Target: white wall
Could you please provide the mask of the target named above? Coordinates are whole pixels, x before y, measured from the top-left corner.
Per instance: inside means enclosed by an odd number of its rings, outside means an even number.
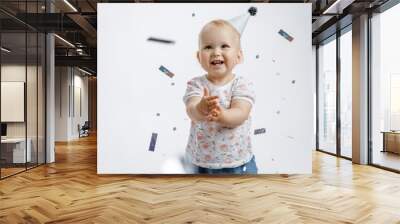
[[[88,120],[88,78],[81,72],[75,68],[69,67],[56,67],[55,96],[55,116],[56,124],[55,131],[55,141],[67,141],[79,138],[78,128],[78,124],[83,125],[84,122]],[[82,105],[82,111],[80,114],[76,105]],[[79,94],[82,96],[79,98]]]
[[[69,106],[68,100],[69,100],[68,90],[70,81],[69,80],[69,75],[68,71],[69,71],[68,67],[56,67],[55,70],[55,141],[68,141],[68,125],[67,121],[68,121],[69,114],[68,110]]]
[[[71,120],[72,124],[72,136],[74,136],[74,138],[78,137],[79,133],[77,128],[78,124],[83,125],[85,121],[88,121],[88,77],[86,76],[81,76],[84,74],[80,72],[81,71],[75,69],[74,74],[75,72],[74,79],[74,94],[73,99],[74,97],[73,119]]]
[[[208,21],[218,18],[229,19],[246,13],[251,6],[255,6],[259,9],[257,15],[250,18],[242,37],[242,46],[244,53],[244,63],[238,66],[234,72],[255,82],[256,102],[253,108],[253,128],[266,128],[266,134],[252,136],[253,146],[259,173],[311,173],[311,153],[315,145],[313,114],[313,96],[315,88],[315,76],[312,71],[311,22],[311,4],[225,4],[98,4],[98,160],[98,173],[183,173],[188,172],[179,168],[179,156],[184,154],[189,132],[189,122],[182,99],[187,81],[196,76],[204,74],[196,59],[195,54],[198,48],[198,34],[202,26]],[[176,41],[174,46],[146,41],[149,37],[167,38]],[[158,138],[155,152],[148,151],[151,132],[158,132]],[[161,64],[176,74],[172,79],[157,70]],[[281,28],[295,38],[291,43],[277,33]]]

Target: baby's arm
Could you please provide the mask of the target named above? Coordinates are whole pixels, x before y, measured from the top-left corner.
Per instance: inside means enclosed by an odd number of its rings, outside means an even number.
[[[223,126],[229,128],[234,128],[240,125],[246,120],[248,119],[251,109],[252,105],[248,102],[249,101],[236,99],[237,100],[232,100],[231,106],[229,109],[225,109],[218,105],[216,105],[213,109],[210,114],[212,116],[208,116],[209,120],[216,121],[222,125]]]
[[[186,110],[188,115],[191,119],[194,122],[201,121],[205,121],[210,110],[213,107],[218,104],[218,96],[209,96],[208,88],[204,88],[204,94],[202,98],[197,96],[192,96],[194,97],[189,98],[186,104]]]
[[[206,116],[199,110],[199,104],[201,100],[201,97],[198,97],[194,96],[189,99],[186,104],[186,111],[188,115],[193,122],[196,122],[205,120]]]

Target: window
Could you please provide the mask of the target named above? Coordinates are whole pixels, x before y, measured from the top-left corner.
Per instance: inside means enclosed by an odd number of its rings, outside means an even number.
[[[371,117],[372,123],[371,127],[372,143],[372,164],[396,170],[400,170],[400,83],[400,64],[398,60],[400,49],[400,43],[398,40],[398,23],[400,20],[400,5],[397,5],[379,14],[374,14],[371,20],[372,60],[371,85]]]
[[[323,45],[320,45],[318,49],[318,93],[318,116],[319,120],[318,125],[318,149],[328,152],[332,153],[336,153],[336,83],[336,41],[335,39]]]
[[[340,40],[340,119],[341,123],[340,128],[341,141],[340,154],[345,157],[352,158],[352,38],[351,25],[348,32],[341,35]]]

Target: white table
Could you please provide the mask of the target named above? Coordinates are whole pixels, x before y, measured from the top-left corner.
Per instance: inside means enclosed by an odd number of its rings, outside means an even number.
[[[7,147],[13,147],[12,149],[13,153],[12,154],[13,158],[12,162],[15,163],[20,163],[31,162],[31,146],[32,142],[30,138],[27,138],[28,145],[25,155],[25,138],[8,138],[4,139],[1,139],[1,141],[2,147],[6,146]]]

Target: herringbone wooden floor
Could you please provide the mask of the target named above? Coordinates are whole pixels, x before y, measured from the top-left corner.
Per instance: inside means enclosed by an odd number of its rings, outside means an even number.
[[[139,176],[131,175],[97,176],[96,171],[96,137],[91,137],[66,144],[56,144],[56,163],[40,167],[4,180],[0,181],[0,223],[211,223],[215,224],[224,223],[368,223],[375,224],[400,223],[400,175],[372,167],[355,165],[348,161],[318,152],[313,153],[313,175],[269,175],[230,177],[168,176]]]

